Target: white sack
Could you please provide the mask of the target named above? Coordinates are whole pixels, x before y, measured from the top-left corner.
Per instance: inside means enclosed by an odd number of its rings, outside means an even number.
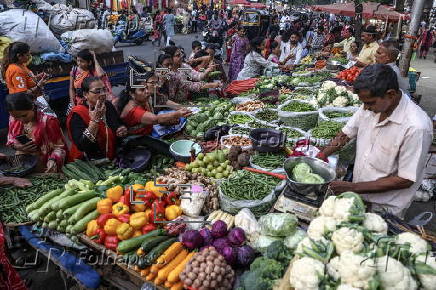
[[[61,39],[67,43],[69,47],[68,52],[74,56],[75,56],[83,49],[88,49],[92,50],[97,54],[108,52],[111,52],[113,47],[113,38],[111,33],[109,30],[99,29],[80,29],[82,30],[70,31],[65,32],[61,35]]]

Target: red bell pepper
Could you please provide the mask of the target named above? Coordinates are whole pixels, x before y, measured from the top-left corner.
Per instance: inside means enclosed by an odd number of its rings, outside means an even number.
[[[151,212],[149,214],[149,221],[150,223],[154,223],[156,221],[164,221],[165,219],[165,209],[166,203],[163,201],[155,200],[152,204]]]
[[[165,199],[166,205],[178,205],[180,204],[180,200],[179,195],[175,192],[170,192],[170,193],[166,195]]]
[[[130,190],[131,188],[130,186],[124,190],[124,194],[123,195],[120,199],[120,203],[121,202],[130,207],[131,194]],[[132,194],[134,194],[133,192],[132,190]]]
[[[106,213],[108,214],[101,214],[97,219],[97,223],[99,227],[103,228],[105,225],[108,219],[115,218],[117,217],[115,215],[111,213]]]
[[[145,191],[144,193],[140,192],[142,193],[138,194],[138,198],[139,198],[143,201],[144,201],[146,208],[151,208],[152,204],[157,198],[157,196],[151,191]]]
[[[91,238],[93,241],[99,244],[104,244],[105,242],[106,234],[104,230],[105,229],[97,229],[96,231],[96,235],[95,235],[92,237]]]
[[[157,226],[154,224],[146,224],[148,225],[144,225],[141,229],[142,234],[145,234],[149,232],[157,229]]]
[[[106,236],[106,237],[104,241],[104,245],[106,248],[111,250],[116,251],[119,241],[118,237],[116,236]]]
[[[129,223],[130,218],[130,214],[120,214],[122,215],[118,215],[117,218],[120,221],[124,223]]]

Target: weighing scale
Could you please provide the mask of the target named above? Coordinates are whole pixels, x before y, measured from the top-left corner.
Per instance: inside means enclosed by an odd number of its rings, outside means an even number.
[[[283,190],[274,206],[274,209],[281,212],[287,212],[291,213],[295,215],[300,219],[310,222],[312,220],[316,217],[318,208],[320,207],[326,196],[317,196],[313,193],[306,195],[298,194],[300,193],[293,191],[287,184]]]

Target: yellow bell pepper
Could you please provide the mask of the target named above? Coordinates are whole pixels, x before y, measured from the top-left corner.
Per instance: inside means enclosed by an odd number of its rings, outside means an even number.
[[[135,199],[135,201],[139,201],[142,203],[138,204],[134,204],[133,206],[133,210],[136,212],[145,212],[146,208],[147,208],[145,203],[144,201],[139,199]]]
[[[132,185],[133,192],[134,190],[135,192],[138,191],[144,190],[144,186],[141,184],[136,184]]]
[[[117,216],[122,214],[126,214],[129,213],[129,207],[123,203],[122,202],[118,202],[112,206],[112,213]]]
[[[109,219],[108,221],[107,219],[105,226],[104,225],[104,230],[107,235],[116,235],[117,233],[117,228],[123,223],[116,219]]]
[[[116,230],[117,237],[121,240],[126,240],[130,238],[133,235],[134,231],[133,227],[127,223],[123,223],[119,225]]]
[[[136,230],[140,229],[143,226],[147,224],[148,220],[148,218],[145,212],[136,212],[138,213],[133,213],[130,217],[129,222],[132,227]]]
[[[100,214],[104,214],[111,213],[112,211],[112,203],[113,203],[112,199],[108,198],[106,198],[97,202],[97,212]]]
[[[157,186],[154,185],[154,181],[150,181],[146,183],[145,187],[145,191],[150,191],[154,193],[157,197],[162,197],[165,191],[167,191],[167,189],[165,187]]]
[[[133,234],[132,238],[137,237],[142,235],[142,234],[141,230],[135,230]]]
[[[172,205],[165,208],[165,216],[167,220],[173,220],[180,216],[182,213],[182,209],[177,205]]]
[[[123,188],[119,185],[116,186],[106,190],[106,197],[109,198],[114,202],[118,202],[123,194],[124,191]]]
[[[95,235],[96,234],[96,230],[100,228],[99,227],[96,219],[95,219],[88,222],[86,232],[86,236],[91,237]]]

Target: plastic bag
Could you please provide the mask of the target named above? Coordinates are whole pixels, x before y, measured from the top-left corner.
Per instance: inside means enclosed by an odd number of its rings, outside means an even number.
[[[261,234],[266,235],[278,237],[285,237],[294,232],[295,232],[298,222],[297,218],[293,215],[289,213],[270,213],[262,216],[259,220],[259,224],[261,228]]]
[[[113,38],[111,33],[109,30],[99,29],[80,29],[82,30],[70,31],[65,32],[61,36],[61,40],[67,44],[68,48],[68,52],[74,56],[78,55],[78,52],[84,49],[88,49],[92,50],[97,54],[111,52],[113,47]]]
[[[291,103],[296,102],[308,104],[313,105],[311,106],[316,107],[315,105],[303,100],[290,100],[283,103],[280,107],[279,105],[278,111],[279,119],[288,126],[293,127],[299,128],[306,131],[316,126],[318,122],[318,115],[319,115],[318,111],[295,112],[283,111],[282,108]]]
[[[184,117],[180,117],[179,119],[179,123],[175,125],[168,125],[170,126],[165,125],[161,125],[159,124],[153,125],[152,136],[152,137],[157,138],[161,138],[165,136],[173,134],[182,130],[186,124],[188,120]],[[162,110],[164,111],[159,111],[158,115],[167,113],[171,112],[175,112],[172,110]]]
[[[52,16],[50,23],[50,28],[55,35],[59,36],[63,33],[67,31],[72,31],[82,29],[92,29],[96,27],[97,22],[93,14],[89,11],[85,9],[81,9],[75,8],[76,9],[61,10],[56,14]]]
[[[325,107],[319,109],[319,121],[332,121],[345,123],[352,117],[346,117],[330,118],[325,115],[325,113],[330,112],[341,112],[350,113],[354,114],[359,108],[360,107]]]
[[[263,254],[265,253],[267,248],[274,242],[276,241],[280,241],[283,239],[280,237],[276,237],[264,235],[259,235],[256,240],[250,245],[256,250]]]
[[[15,42],[23,42],[28,44],[32,53],[57,52],[61,49],[61,45],[49,28],[39,16],[29,10],[19,9],[11,9],[0,13],[0,35],[8,37]]]
[[[226,148],[229,149],[232,147],[229,145],[225,145],[223,141],[231,137],[238,136],[249,138],[249,136],[248,135],[236,134],[230,134],[228,135],[222,136],[220,139],[220,144],[222,148]],[[250,150],[252,147],[251,143],[250,145],[245,146],[241,146],[242,150],[245,151]]]
[[[261,200],[238,200],[231,198],[227,196],[222,192],[220,187],[218,187],[219,193],[220,207],[222,210],[232,214],[237,214],[241,209],[246,208],[250,209],[255,216],[259,217],[267,213],[272,207],[276,201],[278,196],[283,189],[286,183],[285,181],[282,181],[270,194],[266,196]]]
[[[208,193],[204,191],[203,190],[202,186],[196,185],[192,185],[191,187],[191,191],[189,192],[184,192],[181,196],[181,204],[180,206],[184,214],[191,217],[199,217],[200,214],[206,199],[208,195]]]
[[[242,208],[235,216],[235,227],[239,227],[243,229],[245,233],[249,236],[251,236],[255,234],[260,232],[261,229],[253,213],[247,208]]]

